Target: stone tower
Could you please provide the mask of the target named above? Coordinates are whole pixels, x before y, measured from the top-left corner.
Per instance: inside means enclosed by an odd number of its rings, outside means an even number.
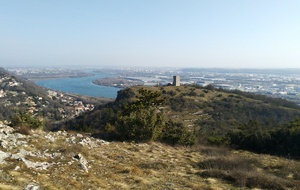
[[[180,76],[173,76],[173,86],[180,86]]]

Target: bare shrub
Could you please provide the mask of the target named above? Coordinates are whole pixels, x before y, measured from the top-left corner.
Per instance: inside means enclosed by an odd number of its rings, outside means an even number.
[[[15,132],[18,133],[25,135],[30,135],[31,133],[30,128],[26,125],[21,125],[23,124],[19,125],[15,128]]]
[[[254,168],[250,165],[253,164],[254,160],[237,158],[233,157],[228,157],[230,158],[224,157],[219,157],[217,158],[213,158],[205,160],[199,163],[198,166],[203,169],[208,169],[210,170],[214,169],[226,171],[234,171],[239,170],[248,171],[252,171],[253,169]]]
[[[281,178],[285,178],[297,180],[300,180],[300,164],[298,161],[294,160],[286,159],[288,160],[279,160],[275,162],[271,162],[267,164],[269,165],[264,166],[263,168],[265,171],[274,175]]]

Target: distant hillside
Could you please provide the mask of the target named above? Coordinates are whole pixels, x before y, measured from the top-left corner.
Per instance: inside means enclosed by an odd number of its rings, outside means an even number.
[[[38,116],[44,120],[48,126],[48,127],[52,126],[53,122],[58,121],[72,117],[80,113],[95,107],[103,103],[111,101],[107,99],[85,97],[73,95],[68,95],[61,93],[53,91],[48,90],[42,87],[36,85],[30,81],[19,77],[12,74],[1,68],[0,69],[0,122],[5,120],[9,122],[13,115],[17,113],[22,112],[30,113],[34,115]],[[76,106],[78,107],[77,112],[76,111]]]

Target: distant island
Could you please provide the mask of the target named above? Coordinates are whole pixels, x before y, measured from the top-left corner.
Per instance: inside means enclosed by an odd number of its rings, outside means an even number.
[[[140,85],[144,85],[144,82],[141,80],[132,78],[122,77],[108,77],[99,79],[93,81],[94,84],[98,85],[114,87],[119,88],[126,88],[128,87]]]

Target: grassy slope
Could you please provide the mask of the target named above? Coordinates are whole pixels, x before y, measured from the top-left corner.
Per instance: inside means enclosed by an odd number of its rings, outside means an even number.
[[[183,122],[185,126],[196,126],[214,133],[223,132],[237,127],[241,124],[247,123],[251,120],[255,120],[259,122],[263,125],[268,122],[270,126],[267,127],[273,127],[284,124],[300,115],[300,107],[296,105],[292,106],[286,106],[280,103],[277,104],[273,102],[279,101],[285,103],[286,101],[267,97],[263,99],[256,98],[259,96],[246,96],[232,92],[221,91],[216,89],[210,90],[200,87],[196,88],[191,86],[181,86],[177,87],[171,86],[166,86],[164,87],[145,87],[150,90],[162,92],[162,95],[168,99],[167,103],[163,110],[167,116],[167,120],[170,119],[174,121]],[[133,87],[132,89],[137,95],[137,90],[141,87]]]
[[[300,162],[294,161],[272,156],[263,155],[259,155],[243,151],[229,151],[225,149],[200,146],[191,148],[183,147],[173,147],[158,143],[141,144],[114,142],[94,148],[83,146],[77,143],[70,143],[67,139],[73,138],[73,142],[78,142],[81,137],[76,134],[55,135],[57,133],[49,133],[56,138],[54,142],[46,138],[47,133],[40,131],[35,131],[31,136],[27,136],[24,140],[28,142],[27,146],[19,147],[13,151],[18,152],[18,149],[23,149],[38,154],[51,153],[60,155],[53,158],[46,157],[44,158],[29,156],[25,158],[31,161],[48,162],[54,165],[46,170],[36,170],[28,169],[23,162],[11,159],[6,159],[6,164],[1,165],[0,176],[0,189],[23,189],[26,185],[31,183],[38,184],[41,189],[211,189],[251,189],[255,188],[274,189],[286,189],[290,188],[297,189],[299,186],[300,172]],[[89,169],[88,173],[81,169],[78,164],[73,158],[78,153],[82,154],[88,161],[87,165]],[[20,168],[15,170],[16,166]]]

